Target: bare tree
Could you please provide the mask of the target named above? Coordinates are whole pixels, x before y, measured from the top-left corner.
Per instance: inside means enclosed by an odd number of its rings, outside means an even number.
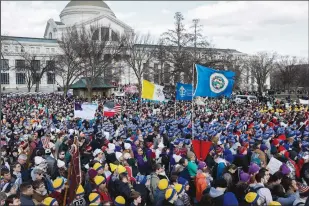
[[[150,34],[144,35],[134,33],[132,34],[127,34],[124,39],[124,43],[125,47],[124,51],[126,56],[125,59],[124,59],[128,66],[133,70],[136,77],[138,81],[139,96],[141,95],[142,83],[143,76],[149,72],[148,67],[149,63],[155,58],[156,50],[157,47],[155,46],[153,41],[151,38]]]
[[[24,52],[21,56],[25,61],[25,67],[24,69],[28,91],[30,91],[33,85],[34,86],[35,84],[35,92],[39,92],[40,85],[43,75],[48,73],[49,72],[53,73],[54,74],[56,73],[55,60],[55,56],[51,55],[43,56],[45,57],[40,57],[35,54],[27,53],[29,52]],[[17,68],[17,70],[22,72],[23,70],[22,68]]]
[[[175,21],[174,23],[175,27],[174,29],[170,29],[162,34],[161,37],[165,46],[168,62],[172,64],[173,68],[171,72],[174,76],[174,82],[180,81],[179,80],[180,75],[183,71],[185,74],[192,68],[192,53],[187,49],[192,43],[193,39],[193,35],[188,32],[185,27],[184,22],[184,17],[180,12],[176,12],[174,17]]]
[[[244,62],[245,66],[250,71],[252,76],[253,76],[254,80],[257,84],[258,88],[258,91],[261,96],[264,91],[264,87],[267,79],[270,75],[271,71],[274,70],[277,65],[276,62],[277,58],[277,54],[275,53],[260,52],[255,55],[247,57]]]
[[[63,33],[60,41],[58,41],[59,46],[61,50],[61,54],[56,57],[56,62],[57,66],[59,69],[57,73],[57,75],[61,77],[63,85],[64,96],[65,95],[66,95],[68,90],[73,83],[83,74],[83,71],[81,67],[82,59],[78,57],[77,53],[74,49],[76,45],[77,41],[77,37],[75,28],[69,27],[68,27],[64,33]]]
[[[109,28],[102,27],[97,24],[91,26],[90,29],[86,28],[84,25],[79,28],[73,27],[70,36],[67,38],[72,38],[74,41],[72,48],[76,54],[76,56],[79,60],[78,61],[81,68],[83,77],[85,77],[86,85],[88,93],[88,100],[91,101],[92,90],[99,78],[105,75],[110,72],[111,66],[114,58],[121,53],[123,45],[122,38],[118,36],[118,38],[112,39],[114,40],[109,39]]]
[[[301,72],[297,65],[298,65],[302,64],[301,60],[294,56],[281,56],[279,60],[277,65],[278,71],[278,76],[280,81],[281,81],[283,88],[288,90],[289,93],[290,91],[292,86],[297,87],[300,82]]]
[[[161,84],[163,83],[163,79],[164,71],[163,69],[165,64],[167,61],[167,52],[162,39],[159,39],[157,50],[155,52],[155,58],[159,63],[160,67],[159,71],[153,71],[155,72],[159,72],[159,84]]]

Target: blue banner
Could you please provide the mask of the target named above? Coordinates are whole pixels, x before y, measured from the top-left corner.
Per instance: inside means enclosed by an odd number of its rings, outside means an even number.
[[[187,84],[177,83],[176,88],[176,100],[192,100],[193,93],[193,89],[192,84]]]
[[[231,71],[222,71],[216,70],[196,64],[195,67],[196,67],[197,77],[197,84],[194,96],[209,97],[216,97],[223,96],[230,97],[232,93],[234,82],[235,73]]]

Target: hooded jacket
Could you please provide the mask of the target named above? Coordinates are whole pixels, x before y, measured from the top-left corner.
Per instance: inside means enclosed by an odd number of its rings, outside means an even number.
[[[203,191],[207,188],[207,184],[206,177],[204,174],[205,173],[197,173],[196,180],[196,184],[195,182],[196,188],[196,197],[197,201],[200,201],[203,195]]]

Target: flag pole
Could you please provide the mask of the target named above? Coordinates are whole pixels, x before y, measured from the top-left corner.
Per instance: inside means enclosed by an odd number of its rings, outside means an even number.
[[[195,64],[193,63],[192,78],[192,110],[191,114],[192,134],[192,139],[194,139],[194,120],[193,116],[194,112],[194,94],[193,96],[194,88],[194,70]]]
[[[177,95],[177,84],[176,82],[175,96],[174,110],[175,119],[176,121],[176,105],[177,97],[176,99]]]

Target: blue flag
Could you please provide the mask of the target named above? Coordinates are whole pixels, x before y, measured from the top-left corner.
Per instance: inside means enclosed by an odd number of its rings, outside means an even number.
[[[235,73],[231,71],[220,71],[216,70],[196,64],[195,67],[196,67],[197,77],[197,84],[194,96],[209,97],[227,96],[229,98],[232,93],[232,89],[233,89]]]
[[[176,100],[192,100],[193,93],[193,89],[192,84],[187,84],[177,83],[176,88]]]

